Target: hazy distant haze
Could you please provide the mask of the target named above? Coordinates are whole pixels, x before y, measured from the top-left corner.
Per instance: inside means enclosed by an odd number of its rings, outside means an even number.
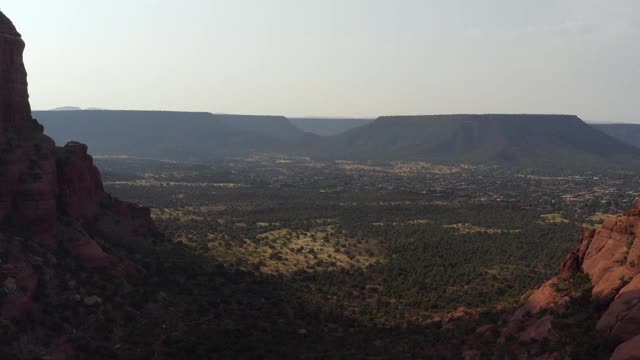
[[[475,113],[572,113],[589,120],[639,121],[637,99],[640,89],[640,1],[630,0],[467,0],[430,1],[426,0],[253,0],[210,0],[62,1],[3,0],[0,9],[14,20],[27,43],[26,58],[33,109],[47,109],[65,105],[121,109],[185,110],[236,113],[361,117],[391,114]]]

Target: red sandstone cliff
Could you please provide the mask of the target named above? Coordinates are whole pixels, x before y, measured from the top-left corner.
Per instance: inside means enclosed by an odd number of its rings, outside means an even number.
[[[148,210],[113,198],[104,192],[100,175],[85,145],[71,142],[62,147],[56,147],[55,142],[43,133],[43,127],[31,117],[26,73],[22,58],[25,44],[11,21],[0,11],[0,279],[4,287],[0,302],[1,317],[6,320],[17,321],[31,317],[34,308],[51,299],[43,296],[62,296],[55,284],[63,274],[55,275],[60,263],[56,256],[60,254],[70,254],[75,261],[89,269],[125,277],[141,271],[136,265],[121,256],[115,256],[105,251],[104,243],[112,242],[125,243],[152,239],[158,235]],[[69,347],[59,340],[52,348],[69,352]],[[70,280],[74,275],[64,274]]]
[[[612,360],[640,360],[640,239],[640,206],[640,200],[629,214],[610,218],[598,228],[586,231],[575,251],[571,252],[562,263],[560,275],[553,278],[531,293],[523,304],[515,313],[504,320],[498,343],[504,343],[513,338],[519,344],[510,350],[520,358],[561,359],[567,356],[575,345],[562,338],[568,327],[580,332],[594,331],[596,335],[593,340],[614,345]],[[575,286],[580,278],[584,279],[591,286]],[[585,320],[588,313],[595,315],[595,323]],[[477,354],[471,350],[469,358],[474,358]],[[556,348],[550,352],[544,348]],[[585,289],[590,292],[581,295]]]

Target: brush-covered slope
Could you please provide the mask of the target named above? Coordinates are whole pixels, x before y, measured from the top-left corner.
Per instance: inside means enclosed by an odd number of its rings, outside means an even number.
[[[279,150],[284,141],[278,137],[277,129],[286,127],[280,119],[265,117],[252,117],[221,115],[213,115],[209,113],[149,111],[38,111],[33,114],[47,129],[48,133],[57,141],[77,140],[90,145],[94,152],[101,155],[125,155],[164,159],[187,160],[206,160],[219,157],[241,155],[257,152]],[[267,125],[261,125],[262,120],[266,123],[274,122],[273,130]]]
[[[640,151],[593,128],[575,116],[561,115],[438,115],[434,116],[411,116],[381,117],[369,125],[356,128],[335,137],[318,139],[311,151],[315,156],[360,160],[419,160],[450,163],[488,163],[530,166],[559,166],[623,165],[637,161]]]
[[[375,120],[371,119],[349,118],[289,118],[290,122],[298,128],[305,132],[311,133],[322,136],[331,136],[340,134],[357,127],[363,126],[369,124]]]
[[[601,131],[612,137],[617,139],[629,145],[640,148],[640,124],[624,124],[592,124],[592,126]]]

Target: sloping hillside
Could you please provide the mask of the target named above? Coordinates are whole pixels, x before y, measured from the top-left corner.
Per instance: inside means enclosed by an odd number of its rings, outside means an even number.
[[[303,132],[292,124],[288,119],[282,116],[267,116],[247,115],[213,114],[213,118],[230,127],[240,130],[248,131],[272,137],[284,141],[291,141],[297,139],[303,135]]]
[[[640,147],[640,124],[592,124],[592,126],[601,131],[629,145],[636,147]]]
[[[349,118],[289,118],[291,123],[303,131],[323,136],[330,136],[337,135],[357,127],[363,126],[369,124],[375,120],[371,119]]]

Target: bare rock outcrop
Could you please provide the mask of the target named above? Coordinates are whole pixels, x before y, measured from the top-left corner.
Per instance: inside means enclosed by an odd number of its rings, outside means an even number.
[[[143,271],[139,266],[121,254],[109,254],[109,242],[128,243],[152,241],[159,235],[151,219],[149,209],[117,200],[104,192],[100,174],[87,150],[87,145],[69,141],[64,147],[57,147],[52,139],[45,135],[43,127],[31,117],[26,72],[22,57],[25,44],[11,21],[0,11],[0,279],[4,288],[0,297],[0,314],[3,321],[18,322],[47,312],[46,306],[75,306],[78,295],[69,291],[86,291],[115,286],[103,282],[96,284],[86,282],[78,288],[76,278],[83,279],[93,274],[110,278],[113,283],[127,281],[126,277],[133,276]],[[73,347],[70,341],[58,338],[49,345],[49,358],[66,359],[73,357]],[[62,256],[64,261],[58,261],[58,256]]]
[[[539,345],[542,341],[553,342],[559,340],[561,331],[555,327],[554,320],[560,320],[566,323],[575,322],[574,326],[584,326],[578,323],[581,315],[565,314],[572,301],[583,295],[580,288],[576,289],[576,278],[586,279],[591,289],[587,296],[592,307],[604,309],[597,313],[597,323],[595,330],[601,340],[608,339],[614,344],[619,344],[614,354],[614,359],[636,359],[640,349],[640,253],[640,243],[636,229],[640,229],[640,200],[629,214],[609,218],[600,227],[586,231],[576,249],[569,254],[562,263],[560,275],[553,278],[531,293],[521,306],[507,320],[501,332],[501,341],[511,338],[519,339],[521,349],[530,354],[540,350]],[[584,308],[584,312],[593,310]]]
[[[623,288],[616,296],[614,300],[600,319],[597,325],[599,331],[608,335],[619,341],[627,341],[640,334],[640,276],[636,276],[632,281]]]
[[[640,241],[636,241],[637,237],[635,230],[640,224],[640,217],[636,215],[625,215],[610,218],[599,228],[595,231],[591,239],[585,238],[582,242],[588,242],[588,246],[580,246],[585,250],[581,265],[581,270],[589,275],[594,286],[593,293],[593,298],[606,303],[611,301],[625,284],[638,274],[640,270],[637,264],[640,260]]]
[[[31,117],[26,72],[22,58],[25,45],[12,23],[5,15],[0,13],[0,221],[10,221],[16,225],[30,230],[34,240],[55,248],[56,201],[57,195],[55,153],[55,143],[43,133],[43,128]]]
[[[60,210],[63,214],[72,218],[91,220],[95,218],[97,212],[101,201],[105,195],[99,171],[93,163],[93,159],[87,152],[87,145],[72,141],[67,143],[64,147],[58,150],[57,162],[59,191],[59,206]]]

